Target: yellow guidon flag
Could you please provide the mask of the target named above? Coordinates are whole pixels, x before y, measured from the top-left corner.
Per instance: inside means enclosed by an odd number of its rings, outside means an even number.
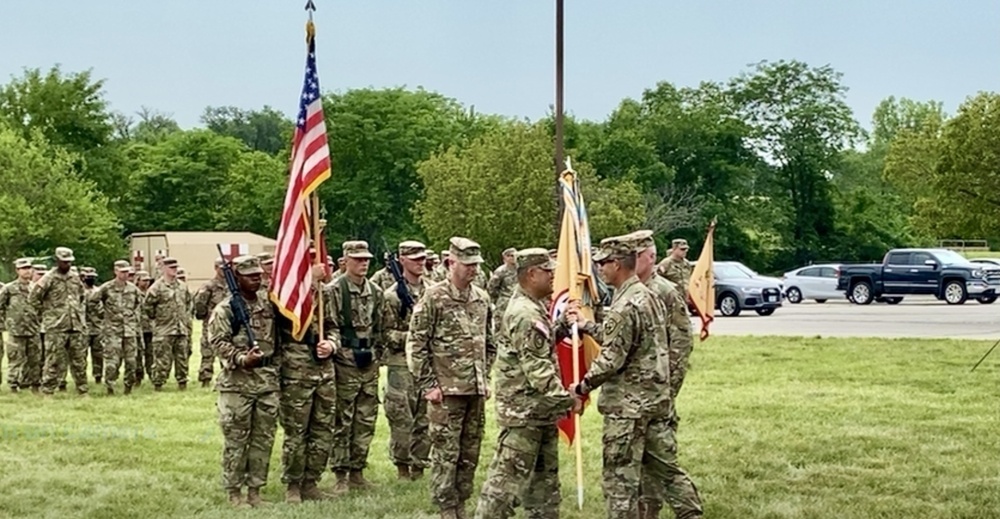
[[[701,323],[700,340],[704,341],[709,335],[709,326],[714,320],[715,299],[714,258],[714,233],[717,220],[713,219],[709,226],[706,239],[699,257],[690,277],[688,287],[688,303],[695,308],[699,316]]]

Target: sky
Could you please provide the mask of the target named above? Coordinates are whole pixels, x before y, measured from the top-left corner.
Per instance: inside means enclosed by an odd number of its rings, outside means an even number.
[[[949,114],[976,91],[1000,91],[1000,0],[931,1],[839,0],[565,0],[565,111],[589,120],[604,120],[625,97],[636,98],[661,80],[688,87],[704,81],[725,81],[763,60],[795,59],[840,71],[849,90],[846,99],[859,121],[868,128],[875,105],[888,96],[941,101]],[[230,105],[250,109],[267,105],[294,115],[304,75],[304,0],[98,0],[4,0],[0,23],[0,84],[22,74],[24,68],[49,68],[59,63],[66,72],[90,69],[103,80],[112,109],[132,115],[144,107],[173,116],[183,128],[195,127],[206,106]],[[554,103],[555,0],[316,0],[318,74],[324,92],[369,87],[421,87],[451,97],[479,112],[536,119],[547,114]]]

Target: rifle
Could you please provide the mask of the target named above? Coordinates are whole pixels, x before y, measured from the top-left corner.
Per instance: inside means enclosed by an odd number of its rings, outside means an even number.
[[[392,275],[396,283],[396,291],[401,303],[400,309],[398,314],[400,319],[404,319],[414,304],[414,300],[408,289],[396,252],[392,252],[387,243],[383,240],[386,250],[384,257],[386,267]]]
[[[234,335],[238,332],[241,326],[245,328],[249,341],[251,349],[257,348],[257,342],[250,324],[250,318],[248,309],[245,301],[240,293],[233,269],[230,261],[223,261],[222,268],[227,287],[231,295],[231,300],[230,304],[233,314],[233,318],[231,323],[232,331]],[[225,258],[220,245],[217,244],[217,248],[220,258]]]

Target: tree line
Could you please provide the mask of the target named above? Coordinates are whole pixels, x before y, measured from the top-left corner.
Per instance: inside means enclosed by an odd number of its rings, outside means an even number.
[[[724,82],[705,82],[695,87],[680,87],[664,81],[647,88],[638,99],[625,98],[604,122],[567,117],[565,143],[581,180],[595,239],[643,227],[653,229],[662,248],[674,237],[686,237],[697,251],[709,221],[717,216],[716,254],[771,273],[813,261],[871,261],[896,246],[932,245],[940,239],[998,239],[1000,229],[1000,94],[984,91],[968,97],[955,114],[945,114],[941,102],[888,98],[879,103],[866,132],[845,102],[846,86],[836,69],[793,61],[761,62]],[[57,244],[75,248],[80,262],[103,267],[126,254],[124,238],[135,231],[245,230],[274,237],[284,196],[293,123],[274,108],[208,107],[198,128],[184,130],[167,115],[148,108],[130,116],[112,110],[103,90],[105,82],[87,71],[29,69],[0,88],[0,270],[20,255],[47,256]],[[324,94],[324,103],[334,174],[319,190],[332,248],[347,238],[365,239],[375,246],[419,237],[438,249],[454,234],[472,236],[483,245],[494,265],[506,246],[555,245],[554,214],[553,116],[533,121],[477,112],[454,99],[422,89],[385,88]]]

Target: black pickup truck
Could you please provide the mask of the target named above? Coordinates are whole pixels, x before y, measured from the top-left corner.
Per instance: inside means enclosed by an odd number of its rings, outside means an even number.
[[[945,249],[893,249],[886,254],[882,264],[864,265],[846,265],[841,267],[837,290],[844,290],[848,299],[857,304],[866,305],[876,300],[892,304],[900,303],[905,295],[932,295],[951,304],[962,304],[970,297],[983,304],[993,303],[1000,294],[1000,268],[971,262],[956,252]]]

